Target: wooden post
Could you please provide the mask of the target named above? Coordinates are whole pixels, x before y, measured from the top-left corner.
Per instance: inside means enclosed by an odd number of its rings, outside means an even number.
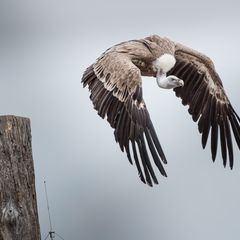
[[[40,240],[40,231],[37,208],[37,204],[35,186],[35,178],[32,154],[31,137],[30,120],[26,118],[11,116],[0,116],[0,240]]]

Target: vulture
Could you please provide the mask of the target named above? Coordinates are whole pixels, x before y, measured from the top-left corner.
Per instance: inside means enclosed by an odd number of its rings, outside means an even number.
[[[113,129],[116,142],[118,142],[122,151],[126,153],[128,159],[131,164],[135,164],[141,181],[151,186],[159,183],[154,171],[153,164],[154,163],[162,176],[168,177],[163,166],[167,161],[153,125],[143,97],[142,82],[141,76],[146,76],[155,77],[159,87],[165,89],[173,89],[177,97],[182,98],[182,105],[188,105],[188,111],[191,115],[194,122],[197,122],[199,132],[202,136],[202,147],[205,148],[208,138],[211,139],[210,145],[211,149],[212,160],[215,161],[219,139],[224,168],[228,163],[231,170],[233,167],[234,157],[233,150],[232,135],[235,139],[238,147],[240,150],[240,119],[230,102],[227,96],[220,78],[211,59],[204,54],[173,41],[168,38],[155,35],[150,36],[139,40],[132,40],[120,43],[108,49],[91,65],[84,72],[82,78],[83,87],[88,86],[90,93],[90,98],[94,107],[102,118],[107,120]]]

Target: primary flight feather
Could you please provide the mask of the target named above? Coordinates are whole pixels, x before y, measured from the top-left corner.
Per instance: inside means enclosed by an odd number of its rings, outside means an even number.
[[[211,150],[213,162],[215,160],[217,151],[219,137],[224,167],[229,159],[230,168],[233,168],[233,157],[232,132],[234,136],[237,144],[240,150],[240,119],[231,104],[225,92],[221,81],[210,58],[196,51],[186,47],[167,38],[163,38],[157,35],[153,35],[143,39],[127,41],[116,45],[107,50],[90,66],[86,70],[83,75],[82,79],[83,87],[88,86],[91,93],[90,97],[96,110],[101,117],[106,119],[114,129],[115,140],[119,143],[121,150],[126,152],[128,158],[131,164],[135,163],[141,180],[151,186],[159,183],[152,167],[153,161],[162,175],[167,176],[163,166],[167,161],[150,118],[147,108],[143,99],[142,88],[142,81],[141,76],[149,76],[156,77],[158,86],[165,89],[173,89],[178,97],[182,99],[183,105],[189,105],[189,112],[192,116],[193,120],[198,123],[198,127],[199,131],[202,135],[202,146],[205,148],[210,133],[211,137]]]

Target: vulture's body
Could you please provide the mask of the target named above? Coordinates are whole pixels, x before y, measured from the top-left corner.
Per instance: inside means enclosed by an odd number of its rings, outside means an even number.
[[[211,149],[213,162],[215,160],[217,151],[218,139],[220,138],[222,156],[224,166],[226,166],[228,158],[230,167],[233,168],[233,161],[232,132],[236,140],[238,146],[240,149],[240,119],[234,110],[224,91],[222,83],[215,69],[213,62],[206,56],[200,53],[168,39],[154,35],[143,39],[127,41],[114,46],[101,55],[84,73],[82,80],[84,86],[88,85],[88,87],[91,92],[90,98],[99,115],[107,120],[114,129],[115,140],[119,143],[121,150],[126,152],[128,158],[131,163],[135,162],[140,177],[143,182],[151,185],[158,182],[152,166],[152,159],[155,164],[163,176],[167,176],[162,164],[167,162],[165,156],[153,126],[142,95],[142,83],[141,76],[149,76],[156,77],[159,87],[167,89],[174,89],[176,96],[181,98],[184,105],[189,105],[189,112],[192,116],[193,120],[198,123],[198,127],[199,131],[202,135],[202,145],[204,149],[209,135],[211,135]]]

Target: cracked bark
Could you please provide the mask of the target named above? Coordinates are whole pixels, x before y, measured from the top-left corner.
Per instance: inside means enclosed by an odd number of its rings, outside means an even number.
[[[35,178],[32,154],[31,137],[30,120],[26,118],[11,116],[0,116],[0,240],[40,240],[40,231],[37,208],[37,204],[35,186]]]

